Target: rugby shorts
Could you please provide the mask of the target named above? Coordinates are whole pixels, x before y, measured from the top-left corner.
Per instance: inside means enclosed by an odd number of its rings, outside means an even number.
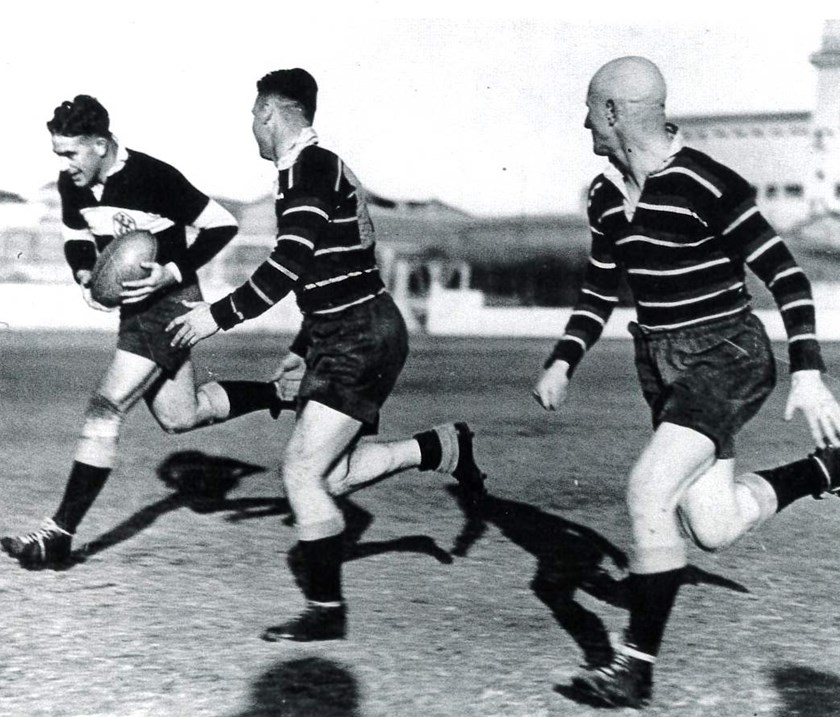
[[[161,367],[167,376],[174,376],[190,355],[189,348],[174,348],[170,346],[171,335],[166,332],[166,327],[171,320],[189,311],[181,302],[202,300],[202,295],[196,282],[183,286],[179,285],[152,295],[149,299],[137,303],[123,305],[120,310],[120,318],[117,348],[149,359]]]
[[[408,354],[408,333],[401,313],[388,292],[383,292],[370,300],[332,314],[305,314],[302,330],[307,335],[308,345],[305,358],[306,370],[301,383],[298,396],[301,406],[308,400],[314,400],[361,422],[365,433],[376,433],[380,409],[390,394],[403,367]]]
[[[748,310],[735,316],[675,330],[648,331],[632,321],[629,328],[634,338],[635,362],[642,391],[651,411],[654,428],[664,422],[680,425],[702,433],[715,442],[717,458],[731,458],[735,455],[734,440],[737,433],[758,411],[771,393],[776,383],[776,369],[770,341],[760,320]]]

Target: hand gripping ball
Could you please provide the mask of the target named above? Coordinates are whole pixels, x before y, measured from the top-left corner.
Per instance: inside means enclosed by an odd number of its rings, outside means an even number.
[[[114,307],[119,305],[121,301],[120,295],[123,289],[122,282],[144,278],[149,275],[149,270],[141,266],[142,262],[156,261],[158,250],[157,238],[148,231],[138,230],[114,238],[104,249],[99,256],[93,269],[89,287],[94,300],[106,307]]]

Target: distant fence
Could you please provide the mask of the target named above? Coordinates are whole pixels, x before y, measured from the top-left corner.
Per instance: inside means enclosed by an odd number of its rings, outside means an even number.
[[[448,290],[433,286],[424,305],[424,328],[407,304],[399,302],[404,313],[410,314],[408,324],[431,335],[541,338],[556,339],[561,334],[571,312],[570,308],[512,307],[485,306],[484,294],[475,290]],[[116,312],[106,313],[93,310],[84,303],[76,284],[0,283],[0,325],[6,330],[113,330],[117,324]],[[826,341],[840,341],[840,288],[836,285],[815,285],[818,337]],[[293,333],[299,328],[301,317],[293,296],[289,295],[275,307],[258,318],[236,327],[234,331],[249,331]],[[636,317],[633,309],[617,308],[602,333],[605,338],[628,338],[627,324]],[[778,310],[757,310],[757,314],[774,340],[784,340],[785,332]],[[231,290],[230,286],[204,283],[204,294],[208,300],[214,300]]]
[[[113,330],[117,327],[118,312],[106,312],[94,310],[84,302],[79,288],[76,284],[28,283],[0,283],[0,325],[5,330]],[[258,318],[236,327],[235,331],[256,331],[286,333],[295,333],[300,326],[301,316],[295,303],[294,297],[290,295],[269,311]],[[233,288],[203,284],[205,297],[209,300],[217,299]]]
[[[571,313],[571,308],[511,307],[486,306],[482,292],[471,290],[454,291],[433,287],[426,305],[426,330],[429,334],[445,336],[463,336],[559,338]],[[836,285],[815,285],[814,289],[817,306],[818,338],[827,341],[840,341],[840,288]],[[626,325],[635,318],[635,309],[617,308],[613,312],[602,334],[605,338],[630,338]],[[756,314],[763,322],[771,339],[784,340],[786,336],[780,313],[775,310],[756,310]]]

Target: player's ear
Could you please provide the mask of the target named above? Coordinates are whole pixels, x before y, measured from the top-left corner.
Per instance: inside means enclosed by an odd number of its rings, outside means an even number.
[[[263,124],[267,124],[270,120],[274,111],[274,104],[269,97],[262,97],[258,100],[256,109],[257,111],[257,119]]]
[[[605,104],[606,108],[606,117],[611,127],[616,123],[617,119],[617,110],[616,103],[612,99],[608,99]]]
[[[101,137],[97,137],[94,142],[94,149],[97,155],[101,157],[105,157],[107,153],[108,149],[108,144],[106,139]]]

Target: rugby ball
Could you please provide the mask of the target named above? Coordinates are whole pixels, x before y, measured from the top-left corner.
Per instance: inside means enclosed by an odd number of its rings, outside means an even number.
[[[144,278],[149,275],[149,270],[141,266],[142,262],[154,262],[158,252],[157,238],[148,231],[138,230],[114,238],[101,252],[94,266],[89,287],[94,300],[106,307],[117,307],[121,302],[122,282]]]

